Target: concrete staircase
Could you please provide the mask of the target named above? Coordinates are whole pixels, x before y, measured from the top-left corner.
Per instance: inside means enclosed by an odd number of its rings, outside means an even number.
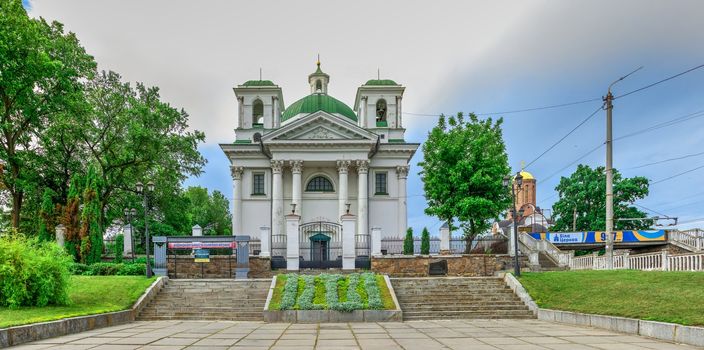
[[[270,279],[260,279],[241,281],[225,279],[170,279],[157,296],[142,311],[138,317],[139,320],[263,320],[263,311],[271,281]]]
[[[523,303],[504,282],[502,278],[488,277],[471,278],[467,277],[441,277],[439,278],[391,278],[391,282],[403,312],[403,320],[446,319],[526,319],[535,317]]]

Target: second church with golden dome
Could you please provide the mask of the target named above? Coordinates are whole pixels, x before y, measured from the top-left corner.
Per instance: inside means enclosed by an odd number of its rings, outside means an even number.
[[[381,236],[401,236],[407,228],[407,178],[410,160],[420,144],[405,142],[402,115],[402,101],[405,87],[391,80],[373,79],[358,87],[353,105],[349,105],[327,94],[331,76],[322,71],[319,61],[316,70],[308,76],[309,94],[288,105],[284,101],[282,87],[269,80],[250,80],[233,89],[238,102],[237,125],[234,142],[220,145],[231,163],[234,204],[233,213],[233,234],[248,235],[262,240],[261,256],[271,256],[273,265],[276,260],[284,260],[287,268],[293,270],[306,267],[333,267],[354,268],[355,263],[380,251],[375,243]],[[298,232],[291,232],[292,221],[297,221]]]

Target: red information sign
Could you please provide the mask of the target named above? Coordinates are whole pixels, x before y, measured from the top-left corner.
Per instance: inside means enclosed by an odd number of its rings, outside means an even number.
[[[168,243],[168,248],[171,249],[219,249],[217,248],[224,249],[236,249],[236,242],[189,242],[179,243],[173,242],[175,243]]]

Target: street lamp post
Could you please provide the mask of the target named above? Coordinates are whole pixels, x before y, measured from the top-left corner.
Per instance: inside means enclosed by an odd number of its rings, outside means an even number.
[[[134,232],[134,228],[132,222],[133,218],[137,215],[135,207],[130,209],[126,208],[124,210],[124,214],[128,223],[130,227],[130,233],[131,237],[130,238],[131,248],[132,262],[136,261],[135,260],[135,253]]]
[[[155,187],[153,182],[149,181],[145,191],[144,185],[140,182],[137,183],[136,186],[137,193],[143,195],[143,200],[145,228],[146,245],[145,249],[146,253],[146,272],[147,278],[151,278],[153,276],[150,261],[150,237],[148,227],[148,213],[149,209],[148,202],[148,197],[147,192],[153,192]]]
[[[516,186],[513,185],[509,176],[504,177],[503,182],[503,186],[511,186],[512,205],[511,214],[512,212],[514,230],[513,234],[514,244],[514,273],[517,277],[520,276],[520,266],[518,252],[518,215],[523,216],[523,210],[516,212],[516,187],[520,190],[522,186],[522,182],[523,178],[519,171],[514,179]]]

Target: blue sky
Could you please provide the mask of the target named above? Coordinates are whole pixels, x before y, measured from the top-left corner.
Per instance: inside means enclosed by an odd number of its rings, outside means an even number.
[[[313,70],[316,54],[320,52],[324,70],[331,75],[330,94],[352,105],[356,87],[380,71],[383,78],[391,78],[406,86],[404,114],[408,142],[422,142],[438,118],[412,115],[466,112],[495,112],[558,104],[604,96],[610,82],[640,66],[645,67],[613,88],[616,96],[704,63],[704,37],[699,18],[704,11],[704,3],[696,1],[579,1],[565,2],[535,1],[513,2],[508,1],[447,3],[430,8],[425,2],[406,1],[337,3],[317,2],[292,3],[272,1],[241,3],[214,1],[207,7],[184,1],[33,1],[31,14],[62,21],[96,57],[101,69],[118,70],[126,79],[159,86],[165,99],[191,113],[191,126],[206,132],[208,142],[199,148],[208,160],[203,175],[185,182],[232,194],[228,163],[217,144],[234,138],[236,103],[231,87],[258,76],[260,66],[265,76],[283,87],[287,106],[307,93],[306,76]],[[626,176],[644,175],[655,182],[704,164],[704,155],[631,170],[643,164],[704,151],[704,116],[614,142],[614,164]],[[614,138],[704,109],[704,68],[614,102]],[[504,135],[511,166],[517,171],[522,160],[530,162],[601,105],[600,101],[561,108],[504,115]],[[564,167],[604,141],[606,113],[602,111],[527,169],[538,179],[538,203],[548,209],[556,198],[554,189],[561,176],[568,176],[577,166]],[[660,213],[679,217],[681,222],[697,220],[681,227],[704,227],[704,168],[652,186],[650,196],[637,203]],[[424,225],[436,233],[440,222],[423,214],[425,204],[417,164],[423,158],[420,152],[413,158],[409,187],[409,225],[419,231]],[[605,151],[603,147],[580,161],[591,166],[604,165]],[[266,20],[248,14],[267,13]]]

